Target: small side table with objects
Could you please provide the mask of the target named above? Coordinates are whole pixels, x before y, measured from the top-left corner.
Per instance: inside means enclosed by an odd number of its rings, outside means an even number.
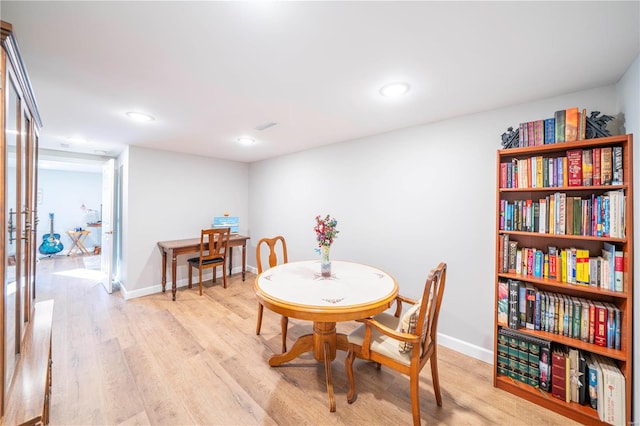
[[[77,253],[89,255],[90,253],[86,248],[84,244],[85,240],[91,232],[87,230],[81,230],[77,231],[67,231],[67,233],[72,240],[72,244],[67,254],[68,256]]]

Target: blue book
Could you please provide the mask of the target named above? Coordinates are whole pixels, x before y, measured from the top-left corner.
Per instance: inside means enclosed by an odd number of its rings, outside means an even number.
[[[543,255],[542,251],[538,250],[536,250],[534,260],[534,270],[533,275],[537,277],[542,277],[543,273]]]
[[[555,142],[555,118],[549,118],[544,120],[544,144],[554,144]]]

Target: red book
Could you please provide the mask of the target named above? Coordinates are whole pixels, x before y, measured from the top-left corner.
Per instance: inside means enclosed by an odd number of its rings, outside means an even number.
[[[505,163],[501,163],[500,166],[500,188],[506,188],[507,186],[507,164]]]
[[[593,165],[593,172],[592,170],[593,178],[593,186],[601,185],[601,148],[593,148],[593,153],[592,157]]]
[[[595,339],[595,306],[593,302],[589,300],[589,337],[588,341],[593,344]]]
[[[565,124],[565,141],[567,142],[576,141],[578,138],[579,112],[577,107],[573,108],[566,109]]]
[[[575,149],[567,151],[568,173],[568,186],[582,186],[583,181],[582,178],[582,149]]]
[[[600,302],[594,302],[595,308],[595,317],[594,344],[600,346],[607,347],[607,338],[608,316],[608,311],[604,304]]]
[[[566,400],[566,360],[565,355],[561,352],[553,352],[552,357],[552,369],[551,367],[552,375],[552,396],[564,401]]]

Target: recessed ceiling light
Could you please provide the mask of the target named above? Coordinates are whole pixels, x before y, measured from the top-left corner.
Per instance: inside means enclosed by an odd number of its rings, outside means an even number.
[[[250,137],[241,137],[237,139],[237,142],[243,145],[251,145],[255,143],[255,139],[254,139]]]
[[[145,122],[154,121],[155,119],[154,117],[148,114],[140,112],[126,112],[126,115],[133,120],[140,122]]]
[[[380,95],[387,97],[397,97],[403,95],[408,92],[410,87],[409,84],[402,82],[394,82],[396,83],[391,83],[384,86],[380,89]]]

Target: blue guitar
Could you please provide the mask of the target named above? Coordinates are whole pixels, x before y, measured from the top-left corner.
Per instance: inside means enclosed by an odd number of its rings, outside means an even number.
[[[39,253],[46,255],[50,255],[55,254],[63,250],[63,245],[60,240],[60,234],[54,233],[54,213],[49,213],[50,223],[50,233],[43,235],[43,241],[39,248]]]

